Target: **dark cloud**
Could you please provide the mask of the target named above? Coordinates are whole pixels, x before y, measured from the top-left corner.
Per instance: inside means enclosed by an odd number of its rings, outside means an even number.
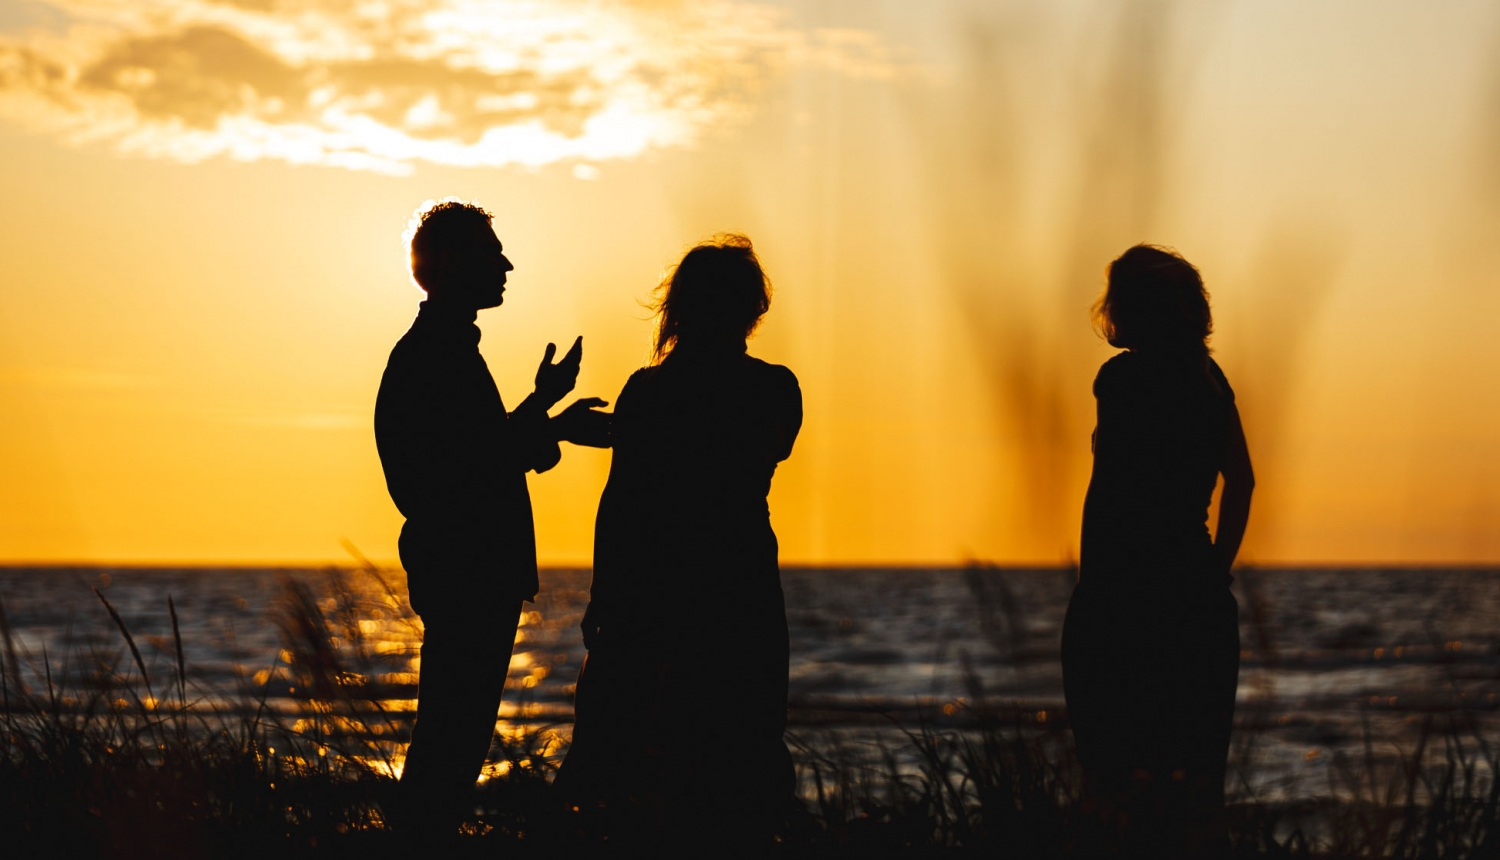
[[[589,75],[584,69],[548,76],[525,70],[494,74],[471,68],[455,68],[440,59],[422,60],[397,57],[296,67],[227,29],[196,27],[177,33],[126,40],[112,47],[106,55],[81,71],[79,86],[126,97],[144,117],[179,120],[193,128],[213,130],[223,116],[251,115],[278,122],[316,122],[322,109],[337,104],[418,138],[452,139],[471,145],[496,125],[537,120],[560,136],[581,135],[584,122],[603,107],[601,94],[588,94]],[[30,73],[60,80],[66,72],[58,66],[35,63]],[[410,115],[425,103],[433,106],[433,118],[421,122]]]
[[[265,101],[301,106],[309,94],[304,75],[267,51],[224,29],[196,26],[179,33],[126,40],[114,46],[103,58],[83,70],[78,82],[84,87],[126,96],[144,117],[179,119],[193,128],[212,129],[223,115],[263,111]]]

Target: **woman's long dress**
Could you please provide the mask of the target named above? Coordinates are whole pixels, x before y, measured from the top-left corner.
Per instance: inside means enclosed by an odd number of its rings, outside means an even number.
[[[1207,524],[1212,495],[1224,461],[1234,413],[1232,390],[1216,363],[1205,357],[1145,355],[1126,351],[1104,364],[1093,385],[1098,407],[1093,471],[1084,509],[1079,579],[1068,609],[1063,636],[1064,685],[1070,716],[1089,800],[1136,816],[1144,839],[1162,840],[1164,853],[1205,851],[1223,807],[1223,790],[1238,671],[1239,641],[1236,603],[1229,589],[1230,577],[1217,558]]]
[[[794,787],[791,760],[783,739],[787,706],[788,638],[776,540],[766,499],[777,464],[789,456],[802,419],[800,388],[792,371],[742,354],[701,355],[679,348],[660,365],[635,372],[617,399],[613,422],[613,461],[596,522],[594,577],[587,625],[597,626],[577,685],[574,741],[558,780],[573,802],[629,807],[632,821],[640,826],[642,810],[657,809],[677,822],[695,822],[704,827],[763,828],[782,810]]]

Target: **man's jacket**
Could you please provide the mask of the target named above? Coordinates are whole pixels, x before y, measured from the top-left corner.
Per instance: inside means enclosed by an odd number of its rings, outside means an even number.
[[[529,398],[508,415],[478,347],[480,333],[472,312],[456,312],[423,302],[411,327],[392,350],[379,390],[375,413],[376,441],[391,498],[406,519],[398,544],[414,610],[423,615],[473,613],[535,597],[538,588],[534,526],[525,472],[549,470],[561,458],[558,443],[550,434],[545,406]]]

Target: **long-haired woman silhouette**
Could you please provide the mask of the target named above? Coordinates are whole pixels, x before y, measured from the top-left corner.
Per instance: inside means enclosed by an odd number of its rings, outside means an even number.
[[[1125,349],[1102,366],[1093,385],[1097,404],[1093,470],[1084,508],[1079,578],[1067,612],[1062,645],[1065,691],[1079,758],[1085,772],[1085,810],[1097,814],[1115,848],[1133,856],[1210,856],[1228,848],[1223,823],[1224,783],[1238,672],[1239,642],[1236,602],[1229,589],[1230,573],[1248,518],[1254,476],[1232,388],[1207,348],[1212,325],[1208,296],[1197,269],[1176,253],[1159,247],[1137,244],[1109,265],[1106,290],[1095,307],[1095,325],[1111,345]],[[1219,475],[1224,479],[1216,536],[1208,531],[1208,509]]]
[[[583,624],[588,654],[577,685],[574,741],[557,781],[574,806],[620,810],[605,817],[617,836],[651,841],[658,855],[674,840],[678,849],[700,852],[708,842],[749,847],[769,843],[773,824],[795,787],[790,755],[784,743],[788,674],[788,636],[776,541],[766,500],[777,464],[789,456],[802,420],[801,392],[792,371],[748,356],[746,342],[770,304],[769,285],[748,238],[729,234],[691,248],[659,290],[654,364],[635,372],[619,395],[613,420],[613,461],[597,515],[592,596]]]

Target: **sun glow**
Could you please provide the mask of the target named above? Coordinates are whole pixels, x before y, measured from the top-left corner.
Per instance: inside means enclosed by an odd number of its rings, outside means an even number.
[[[0,41],[0,115],[81,143],[107,141],[123,153],[191,162],[222,156],[244,161],[268,159],[408,175],[417,161],[462,167],[540,166],[560,161],[578,161],[580,179],[598,175],[591,163],[638,156],[650,149],[691,145],[709,128],[744,116],[754,95],[780,72],[797,63],[829,66],[855,77],[889,77],[899,70],[879,38],[852,30],[803,31],[787,27],[780,12],[761,5],[730,2],[660,4],[446,0],[355,3],[321,0],[250,3],[225,0],[56,0],[73,22],[62,34],[36,33]]]
[[[383,366],[418,302],[398,233],[417,202],[450,195],[483,201],[516,268],[503,307],[481,314],[482,352],[507,403],[522,401],[546,343],[586,340],[577,393],[612,399],[647,356],[650,291],[691,242],[728,229],[752,236],[776,284],[776,301],[750,350],[797,373],[807,416],[793,456],[777,470],[769,500],[783,564],[1062,562],[1076,559],[1095,408],[1090,383],[1111,352],[1088,328],[1105,263],[1139,240],[1172,244],[1203,270],[1214,302],[1215,356],[1231,379],[1259,480],[1244,557],[1254,562],[1467,562],[1500,560],[1500,389],[1493,382],[1500,220],[1500,5],[1197,0],[949,0],[923,4],[870,0],[0,0],[1,257],[6,261],[0,322],[0,558],[13,562],[346,563],[340,537],[394,563],[402,519],[388,497],[370,421]],[[541,564],[587,566],[609,453],[568,448],[557,468],[528,478]],[[517,631],[524,647],[558,623],[549,612]]]

